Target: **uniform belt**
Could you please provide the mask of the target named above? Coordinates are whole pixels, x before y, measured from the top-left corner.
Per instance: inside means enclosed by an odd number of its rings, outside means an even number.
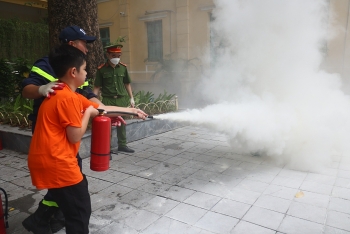
[[[113,96],[101,96],[104,97],[109,98],[113,98],[118,99],[116,98],[121,98],[124,96],[120,95],[117,95]]]

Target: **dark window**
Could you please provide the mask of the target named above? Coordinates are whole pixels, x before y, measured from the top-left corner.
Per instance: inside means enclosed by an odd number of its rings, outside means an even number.
[[[110,33],[109,28],[101,28],[99,29],[100,31],[100,37],[104,48],[107,44],[111,43],[110,42]]]
[[[162,27],[162,22],[163,21],[159,20],[157,21],[147,22],[147,29],[148,49],[148,61],[162,61],[163,59],[163,48]]]

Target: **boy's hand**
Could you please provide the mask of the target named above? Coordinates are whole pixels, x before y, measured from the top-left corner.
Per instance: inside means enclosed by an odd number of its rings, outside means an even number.
[[[93,107],[94,106],[89,106],[85,111],[85,113],[90,115],[91,119],[92,118],[98,115],[99,114],[98,110]]]
[[[64,83],[60,83],[55,81],[56,82],[51,82],[45,85],[40,86],[38,90],[39,94],[43,95],[42,96],[50,98],[51,96],[56,94],[55,90],[62,90],[64,87],[65,86]]]

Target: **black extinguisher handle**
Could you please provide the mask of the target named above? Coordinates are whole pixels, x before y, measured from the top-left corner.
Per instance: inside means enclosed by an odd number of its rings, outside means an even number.
[[[99,115],[103,115],[107,113],[104,109],[97,109],[99,113]]]
[[[6,191],[4,189],[0,188],[4,194],[5,198],[5,209],[4,213],[5,221],[5,227],[7,228],[9,227],[8,220],[8,199]],[[2,205],[1,203],[0,205]]]

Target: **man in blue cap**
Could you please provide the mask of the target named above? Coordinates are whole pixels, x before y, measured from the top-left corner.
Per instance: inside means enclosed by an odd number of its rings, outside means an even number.
[[[55,90],[59,90],[63,88],[63,83],[58,83],[54,72],[50,64],[47,55],[35,62],[28,77],[22,83],[23,90],[21,95],[26,98],[34,99],[33,113],[29,115],[29,118],[32,122],[32,133],[34,132],[39,108],[45,98],[55,94]],[[22,225],[29,231],[42,234],[47,233],[55,233],[64,227],[64,218],[56,202],[52,198],[49,192],[48,192],[40,203],[37,210],[22,222]],[[60,43],[65,43],[75,47],[82,51],[85,55],[88,52],[87,43],[91,43],[95,41],[96,37],[87,35],[83,29],[77,26],[69,26],[62,30],[59,36]],[[94,94],[86,81],[83,86],[82,86],[75,91],[85,96],[88,99],[96,103],[103,105],[97,98],[98,97]],[[78,153],[77,158],[80,169],[82,161]],[[124,123],[126,122],[121,119],[116,119],[113,121],[120,121]]]

